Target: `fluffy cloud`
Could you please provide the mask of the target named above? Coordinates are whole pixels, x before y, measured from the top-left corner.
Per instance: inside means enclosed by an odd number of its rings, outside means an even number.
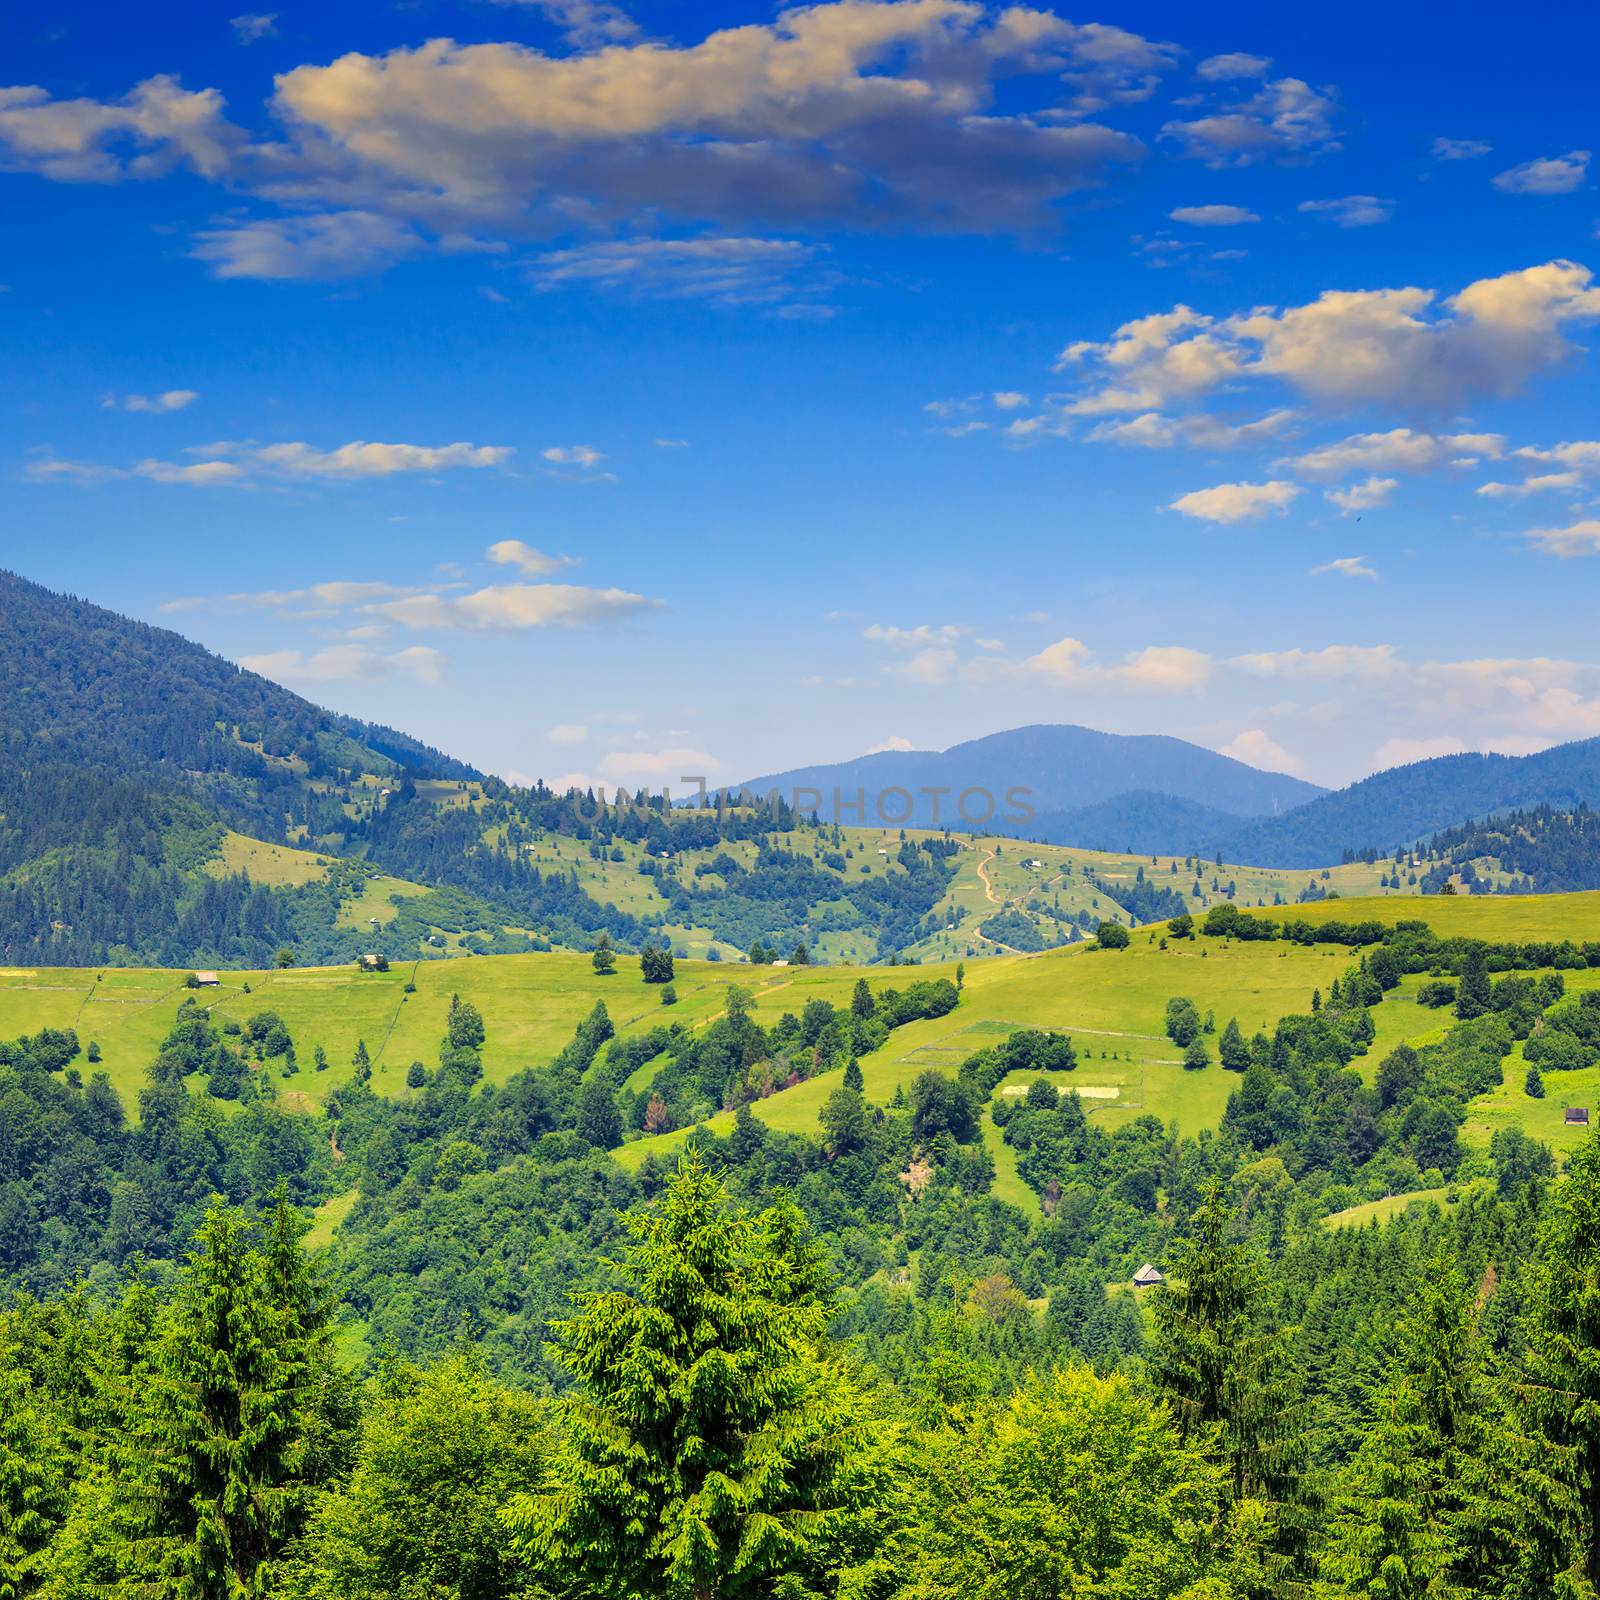
[[[496,564],[514,566],[529,576],[539,576],[575,563],[571,556],[552,555],[537,549],[520,540],[509,539],[496,542],[489,547],[486,553],[488,560]]]
[[[1243,207],[1227,204],[1207,204],[1192,206],[1181,206],[1169,211],[1170,220],[1195,226],[1224,227],[1260,222],[1259,215]]]
[[[1325,491],[1325,497],[1347,515],[1373,509],[1386,503],[1398,486],[1398,479],[1373,476],[1361,482],[1350,485],[1345,488]]]
[[[1585,555],[1600,554],[1600,520],[1590,518],[1575,522],[1563,528],[1550,528],[1531,530],[1525,535],[1529,540],[1548,552],[1564,558]]]
[[[1600,441],[1575,440],[1562,442],[1550,447],[1523,447],[1513,452],[1517,457],[1548,465],[1555,465],[1587,473],[1600,473]]]
[[[277,681],[320,684],[334,682],[371,681],[400,676],[430,683],[439,681],[448,658],[430,647],[415,646],[390,654],[379,654],[360,644],[331,646],[308,655],[294,648],[240,658],[241,667]]]
[[[1286,481],[1274,480],[1262,483],[1243,482],[1220,485],[1187,493],[1173,500],[1168,508],[1188,517],[1223,524],[1233,524],[1262,517],[1269,512],[1284,513],[1300,492],[1299,486]]]
[[[209,178],[223,176],[241,140],[223,117],[223,98],[216,90],[185,91],[174,76],[158,75],[144,81],[118,102],[101,102],[88,99],[53,100],[45,89],[34,86],[0,87],[0,169],[31,171],[62,182],[103,182],[157,176],[182,163]]]
[[[1369,565],[1366,556],[1355,556],[1335,559],[1310,569],[1310,575],[1336,575],[1348,578],[1377,580],[1378,575],[1375,569]]]
[[[911,741],[903,736],[895,735],[886,738],[870,748],[865,753],[869,755],[892,752],[904,752],[913,750],[915,747]]]
[[[552,626],[568,627],[616,620],[661,607],[661,602],[614,587],[602,589],[563,584],[507,584],[490,586],[462,595],[421,594],[375,603],[366,608],[369,613],[412,629],[522,630]]]
[[[1586,181],[1591,152],[1587,150],[1574,150],[1564,156],[1533,160],[1502,172],[1493,179],[1494,186],[1507,193],[1549,195],[1570,193],[1582,187]]]
[[[164,413],[178,411],[186,408],[199,398],[198,392],[190,389],[174,389],[152,395],[130,394],[120,397],[110,394],[101,402],[104,408],[139,413]]]
[[[1012,662],[989,657],[967,660],[960,672],[967,681],[978,685],[1031,686],[1070,691],[1144,695],[1183,695],[1201,692],[1209,685],[1213,668],[1212,658],[1203,652],[1180,646],[1150,646],[1124,655],[1119,661],[1101,662],[1085,642],[1069,636],[1058,640],[1033,655]]]
[[[1435,434],[1402,426],[1385,432],[1354,435],[1310,451],[1294,459],[1291,464],[1300,474],[1317,479],[1340,477],[1361,470],[1427,472],[1454,465],[1473,466],[1480,457],[1500,458],[1505,449],[1505,439],[1499,434]]]
[[[1333,123],[1334,101],[1330,90],[1316,90],[1300,79],[1286,77],[1263,84],[1250,98],[1202,117],[1168,122],[1162,129],[1163,136],[1181,143],[1185,153],[1214,167],[1248,164],[1259,159],[1301,156],[1339,148]]]
[[[325,66],[303,66],[280,76],[275,105],[308,157],[394,192],[425,193],[462,214],[507,217],[535,208],[571,210],[565,196],[581,194],[615,215],[642,208],[692,221],[831,216],[848,220],[915,220],[954,226],[1010,226],[1036,217],[1040,208],[1103,177],[1109,164],[1136,155],[1136,142],[1107,128],[995,113],[990,103],[999,77],[1054,72],[1077,90],[1075,112],[1089,93],[1102,101],[1120,98],[1168,63],[1169,53],[1133,35],[1018,9],[992,18],[963,0],[904,0],[900,3],[823,4],[788,11],[775,22],[727,29],[689,46],[642,43],[558,57],[516,44],[462,45],[443,39],[377,56],[352,52]],[[986,183],[951,182],[952,174],[982,171]]]
[[[1329,290],[1305,305],[1257,309],[1219,320],[1182,305],[1125,323],[1107,341],[1079,341],[1064,349],[1057,365],[1086,375],[1085,388],[1061,403],[1065,415],[1157,410],[1247,378],[1275,379],[1329,408],[1353,408],[1381,402],[1456,409],[1476,397],[1515,394],[1533,375],[1561,364],[1574,353],[1567,330],[1600,317],[1600,295],[1589,269],[1569,261],[1555,261],[1477,281],[1441,301],[1435,291],[1416,287],[1355,291]]]
[[[1304,771],[1303,763],[1280,745],[1262,729],[1254,728],[1242,731],[1218,752],[1262,770],[1297,775]]]
[[[1321,215],[1341,228],[1349,229],[1386,223],[1393,218],[1394,201],[1367,195],[1349,195],[1342,198],[1301,202],[1297,208],[1303,214]]]

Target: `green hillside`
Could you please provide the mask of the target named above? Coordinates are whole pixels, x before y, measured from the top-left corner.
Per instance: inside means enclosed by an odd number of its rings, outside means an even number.
[[[730,983],[752,990],[757,1020],[767,1026],[819,999],[845,1010],[858,978],[875,990],[957,975],[957,962],[930,963],[911,969],[678,962],[671,1008],[627,956],[611,976],[599,976],[587,954],[553,952],[446,962],[424,960],[367,973],[350,966],[221,972],[216,988],[186,989],[187,971],[0,968],[0,1039],[69,1027],[98,1050],[103,1069],[131,1109],[180,1008],[189,999],[204,1003],[219,1025],[273,1012],[293,1040],[297,1070],[286,1077],[279,1062],[262,1069],[280,1105],[313,1112],[352,1077],[358,1044],[365,1044],[377,1093],[403,1099],[412,1063],[433,1066],[455,996],[478,1007],[486,1022],[481,1064],[485,1081],[495,1084],[553,1061],[597,1002],[603,1002],[621,1041],[670,1025],[698,1031],[723,1014]],[[1188,1072],[1162,1021],[1168,999],[1185,996],[1219,1028],[1234,1018],[1246,1035],[1271,1032],[1281,1017],[1308,1010],[1314,990],[1326,991],[1354,959],[1344,944],[1222,940],[1165,941],[1154,929],[1137,932],[1126,951],[1104,952],[1087,943],[1030,956],[1011,955],[963,960],[961,1003],[946,1015],[897,1028],[861,1062],[868,1103],[888,1105],[928,1069],[954,1072],[966,1058],[1020,1029],[1041,1029],[1070,1036],[1079,1056],[1073,1083],[1091,1117],[1109,1129],[1150,1114],[1189,1133],[1217,1125],[1239,1078],[1216,1063]],[[1600,938],[1600,894],[1564,896],[1442,897],[1425,902],[1428,924],[1443,937],[1514,941]],[[1465,1135],[1485,1148],[1495,1128],[1513,1124],[1560,1148],[1571,1142],[1558,1097],[1532,1102],[1520,1092],[1520,1046],[1507,1067],[1504,1090],[1475,1103]],[[1438,1039],[1449,1019],[1415,1001],[1424,977],[1413,974],[1373,1010],[1377,1033],[1360,1067],[1365,1076],[1394,1045]],[[824,1073],[754,1103],[755,1115],[780,1131],[812,1133],[837,1076]],[[1403,921],[1425,908],[1392,898],[1315,902],[1294,912],[1310,921]],[[618,1156],[629,1167],[682,1143],[683,1131],[626,1142]],[[1563,1078],[1563,1094],[1600,1101],[1599,1068]],[[1600,971],[1581,970],[1566,978],[1571,993],[1600,984]],[[651,1068],[641,1068],[627,1085],[634,1093],[649,1086]],[[301,858],[279,854],[279,870],[300,871]],[[714,1132],[731,1128],[731,1112],[710,1118]],[[318,1048],[329,1063],[324,1071],[312,1066]]]

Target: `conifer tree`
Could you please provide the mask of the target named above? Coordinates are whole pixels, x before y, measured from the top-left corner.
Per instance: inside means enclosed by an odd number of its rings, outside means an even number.
[[[1150,1361],[1153,1376],[1171,1400],[1185,1439],[1216,1430],[1217,1446],[1228,1468],[1232,1501],[1257,1500],[1277,1509],[1277,1552],[1291,1569],[1301,1561],[1306,1540],[1304,1508],[1300,1503],[1304,1448],[1297,1407],[1292,1394],[1287,1332],[1273,1323],[1264,1256],[1256,1246],[1230,1240],[1233,1214],[1212,1182],[1193,1221],[1193,1235],[1179,1249],[1154,1302],[1155,1329]]]
[[[262,1248],[243,1213],[214,1200],[196,1236],[187,1273],[161,1324],[139,1401],[120,1454],[119,1488],[137,1508],[139,1525],[132,1562],[142,1582],[157,1593],[187,1600],[235,1600],[265,1592],[276,1560],[299,1527],[307,1496],[305,1398],[321,1348],[322,1310],[281,1202]]]
[[[0,1322],[0,1600],[23,1600],[41,1591],[49,1541],[65,1508],[66,1451],[59,1427],[44,1396],[35,1389],[7,1328]]]
[[[504,1516],[515,1546],[562,1594],[733,1599],[812,1590],[823,1568],[836,1569],[845,1550],[870,1544],[873,1447],[856,1390],[818,1355],[829,1314],[822,1299],[795,1292],[796,1271],[775,1268],[772,1241],[791,1232],[781,1220],[764,1228],[727,1206],[722,1182],[691,1152],[656,1207],[625,1218],[634,1242],[619,1265],[623,1288],[578,1296],[578,1315],[557,1327],[554,1353],[584,1391],[566,1406],[566,1446],[547,1494],[514,1497]]]
[[[1529,1382],[1521,1389],[1532,1419],[1549,1451],[1550,1493],[1545,1497],[1570,1526],[1575,1564],[1592,1590],[1600,1588],[1600,1371],[1600,1298],[1593,1289],[1600,1274],[1600,1136],[1593,1135],[1571,1156],[1567,1179],[1555,1189],[1540,1234],[1540,1247],[1532,1270],[1527,1334]]]

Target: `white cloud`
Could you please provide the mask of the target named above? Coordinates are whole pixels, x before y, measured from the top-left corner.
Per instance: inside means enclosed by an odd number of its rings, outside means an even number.
[[[1495,176],[1493,180],[1494,186],[1506,193],[1549,195],[1570,193],[1582,187],[1586,181],[1591,152],[1587,150],[1574,150],[1564,156],[1538,159],[1513,167]]]
[[[216,278],[278,280],[343,278],[381,270],[392,261],[423,249],[425,239],[409,224],[370,210],[352,210],[234,223],[199,231],[192,255],[208,264]]]
[[[488,468],[505,464],[514,452],[508,447],[455,443],[435,446],[357,441],[324,451],[302,442],[250,447],[240,452],[247,463],[284,475],[340,479],[361,479],[406,473]]]
[[[914,750],[915,746],[909,739],[898,735],[891,735],[864,752],[868,755],[891,752],[902,752]]]
[[[1393,218],[1394,201],[1367,195],[1349,195],[1342,198],[1301,202],[1297,208],[1303,214],[1322,215],[1342,228],[1349,229],[1386,223]]]
[[[708,775],[720,770],[722,763],[707,751],[683,745],[654,751],[638,750],[615,751],[605,754],[598,764],[598,772],[603,777],[632,786],[655,784],[669,785],[683,781],[686,776]]]
[[[1280,409],[1248,422],[1233,425],[1205,412],[1172,417],[1149,411],[1126,421],[1107,421],[1096,425],[1087,436],[1090,440],[1144,448],[1169,448],[1181,445],[1204,449],[1221,450],[1262,443],[1288,432],[1300,418],[1298,413],[1289,409]]]
[[[1540,493],[1576,489],[1582,485],[1582,476],[1577,470],[1531,476],[1518,483],[1488,482],[1478,487],[1475,494],[1487,498],[1523,498]]]
[[[1161,134],[1182,144],[1185,153],[1214,167],[1248,164],[1262,158],[1300,156],[1339,149],[1333,122],[1335,103],[1331,91],[1314,89],[1300,79],[1286,77],[1263,84],[1253,96],[1228,108],[1195,119],[1168,121]]]
[[[1028,406],[1029,398],[1027,394],[1017,391],[997,391],[992,396],[993,403],[997,409],[1004,411],[1016,410]]]
[[[1188,517],[1223,524],[1231,524],[1259,518],[1270,511],[1282,514],[1300,493],[1299,486],[1286,481],[1275,480],[1263,483],[1233,482],[1187,493],[1173,500],[1168,508]]]
[[[1518,457],[1541,463],[1569,468],[1582,472],[1600,473],[1600,441],[1576,440],[1563,442],[1551,447],[1521,447],[1513,453]]]
[[[186,408],[199,398],[198,392],[190,389],[173,389],[154,395],[130,394],[120,397],[110,394],[101,402],[104,408],[139,413],[165,413],[178,411]]]
[[[1600,317],[1600,294],[1588,269],[1571,261],[1555,261],[1474,282],[1442,301],[1433,290],[1416,287],[1353,291],[1329,290],[1303,306],[1259,308],[1220,320],[1183,305],[1124,323],[1107,341],[1078,341],[1063,350],[1058,367],[1087,374],[1084,390],[1060,403],[1061,415],[1154,411],[1254,377],[1279,380],[1325,406],[1357,408],[1380,402],[1459,409],[1474,397],[1513,395],[1535,374],[1559,365],[1574,354],[1567,330]]]
[[[1359,646],[1332,645],[1309,651],[1298,646],[1287,650],[1249,653],[1232,658],[1229,664],[1250,676],[1277,679],[1381,681],[1392,678],[1406,670],[1393,645]]]
[[[1365,556],[1354,556],[1338,558],[1310,569],[1310,575],[1336,575],[1348,578],[1377,580],[1378,575]]]
[[[557,465],[574,467],[585,472],[593,471],[605,458],[602,453],[586,445],[548,447],[541,452],[543,459]]]
[[[1492,145],[1485,141],[1469,139],[1457,139],[1441,136],[1434,139],[1431,149],[1433,155],[1437,160],[1450,161],[1475,159],[1488,155],[1492,150]]]
[[[394,677],[408,677],[427,683],[439,682],[448,659],[432,647],[415,646],[384,656],[358,643],[328,647],[307,656],[295,648],[241,657],[240,666],[266,677],[287,682],[320,683],[379,680]]]
[[[915,649],[956,640],[963,630],[957,625],[920,625],[910,628],[903,628],[893,625],[870,624],[863,631],[862,637],[873,642],[890,644],[897,647]]]
[[[822,4],[785,11],[776,21],[725,29],[687,46],[644,40],[561,56],[510,43],[459,44],[443,38],[381,54],[348,53],[326,65],[303,65],[278,77],[275,104],[305,162],[319,162],[344,184],[437,212],[526,222],[529,212],[562,221],[587,211],[598,219],[642,213],[704,223],[835,219],[874,226],[1005,227],[1032,223],[1056,200],[1101,180],[1110,165],[1138,155],[1135,139],[1078,119],[1095,105],[1142,96],[1177,53],[1118,28],[1074,25],[1049,13],[1017,8],[997,14],[954,0],[910,0],[902,4]],[[1070,92],[1061,121],[995,109],[1000,79],[1054,73]]]
[[[514,566],[529,576],[539,576],[575,563],[574,558],[564,555],[552,555],[537,549],[520,540],[509,539],[495,542],[486,550],[487,557],[492,563]]]
[[[1311,450],[1294,459],[1291,464],[1300,474],[1315,478],[1341,477],[1358,470],[1383,470],[1421,473],[1456,465],[1473,465],[1480,456],[1498,460],[1505,452],[1505,438],[1497,434],[1435,434],[1402,426],[1382,433],[1359,434]]]
[[[617,588],[602,589],[562,584],[510,584],[490,586],[461,596],[423,594],[371,604],[368,612],[413,629],[519,630],[549,626],[568,627],[619,619],[661,607],[661,602]]]
[[[199,487],[233,486],[241,484],[245,476],[244,469],[236,463],[222,460],[211,460],[184,464],[154,459],[138,461],[131,470],[132,475],[163,484]]]
[[[1226,227],[1259,222],[1260,218],[1258,214],[1243,207],[1229,204],[1207,204],[1176,207],[1168,213],[1170,220],[1195,226]]]
[[[229,24],[239,45],[249,45],[276,34],[277,13],[248,13],[231,18]]]
[[[546,736],[551,744],[564,745],[583,743],[589,736],[589,727],[582,723],[557,724],[549,730]]]
[[[58,181],[99,182],[155,177],[182,162],[208,178],[225,174],[239,137],[223,118],[223,97],[215,90],[185,91],[174,76],[158,75],[143,81],[119,101],[55,100],[42,87],[22,85],[0,88],[0,168],[33,172]]]
[[[1262,729],[1252,728],[1240,732],[1226,745],[1222,747],[1219,753],[1261,770],[1297,775],[1304,771],[1303,763],[1280,745]]]
[[[1271,68],[1271,58],[1239,52],[1214,55],[1203,60],[1195,68],[1197,78],[1207,81],[1222,81],[1246,78],[1264,78]]]
[[[1005,685],[1030,684],[1070,691],[1167,695],[1195,694],[1203,690],[1211,679],[1213,661],[1206,653],[1182,646],[1151,646],[1126,654],[1119,662],[1101,663],[1087,643],[1069,636],[1058,640],[1033,655],[1014,662],[984,656],[965,663],[962,675],[972,683]]]
[[[1548,552],[1563,558],[1600,554],[1600,520],[1591,518],[1574,522],[1566,527],[1529,530],[1526,535],[1529,540]]]
[[[1376,508],[1386,503],[1398,487],[1398,479],[1372,476],[1361,482],[1352,484],[1342,489],[1325,490],[1325,497],[1347,515]]]

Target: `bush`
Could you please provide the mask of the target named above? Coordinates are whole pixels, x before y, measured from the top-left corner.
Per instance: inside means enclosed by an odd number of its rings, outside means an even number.
[[[1107,950],[1127,949],[1131,941],[1130,932],[1123,924],[1113,921],[1102,921],[1097,924],[1096,935],[1098,947]]]

